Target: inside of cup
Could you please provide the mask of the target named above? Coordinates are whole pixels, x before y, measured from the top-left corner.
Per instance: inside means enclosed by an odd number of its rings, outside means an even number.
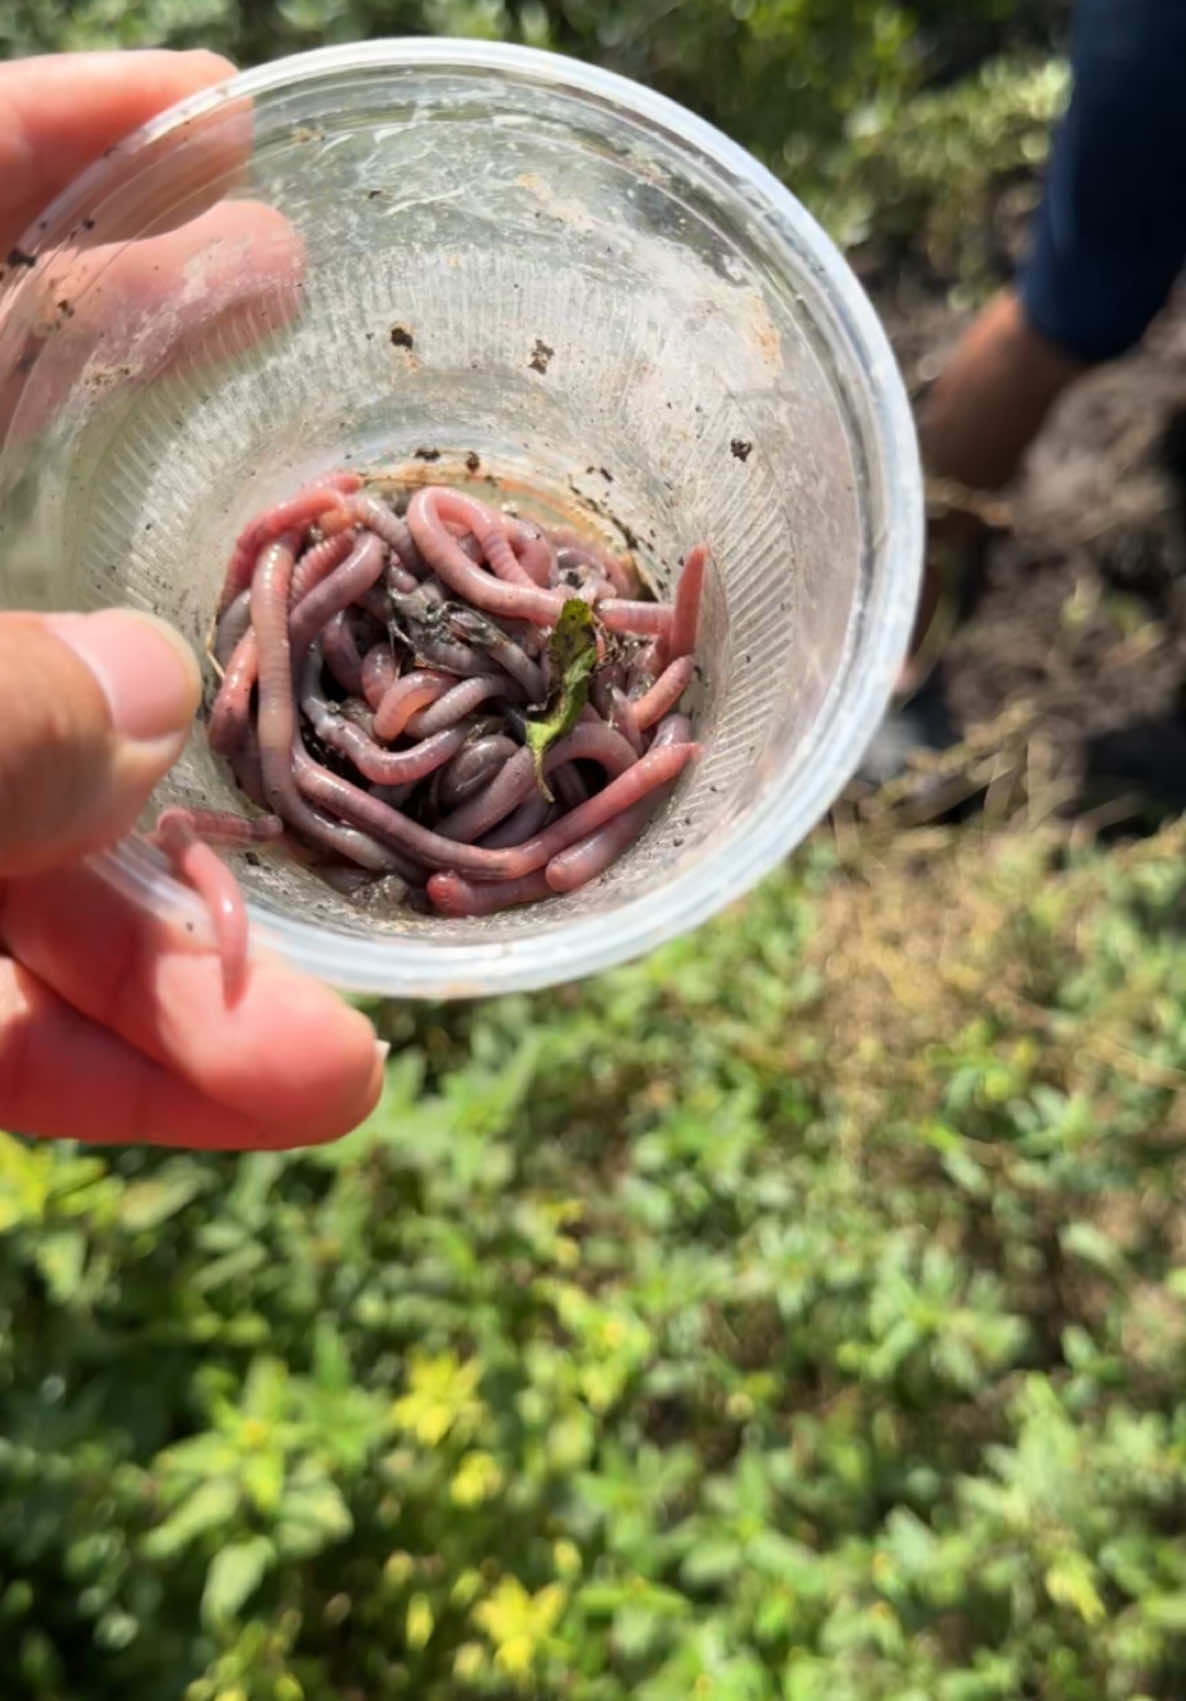
[[[642,916],[692,873],[708,887],[789,802],[829,761],[827,719],[866,616],[870,562],[885,521],[861,460],[862,425],[810,256],[774,246],[768,216],[750,187],[646,118],[553,81],[476,67],[356,67],[263,91],[253,101],[251,158],[229,174],[217,127],[243,124],[241,103],[128,162],[98,198],[87,241],[161,228],[171,148],[186,160],[185,195],[203,205],[202,150],[219,161],[217,190],[238,220],[191,257],[174,313],[121,338],[117,364],[102,337],[50,407],[37,392],[55,377],[34,358],[25,377],[26,439],[6,445],[5,598],[29,605],[142,605],[167,617],[203,652],[231,541],[250,515],[328,466],[374,471],[406,463],[447,479],[468,478],[629,545],[661,594],[690,546],[703,538],[713,554],[701,625],[693,717],[704,751],[639,843],[590,887],[556,900],[476,921],[362,912],[309,871],[279,856],[235,863],[255,913],[280,928],[292,917],[349,940],[424,936],[448,943],[558,939],[575,918]],[[172,801],[236,808],[241,799],[199,728],[149,813]],[[91,318],[121,315],[118,267],[107,267],[78,290],[75,312],[91,290]],[[173,193],[165,223],[183,217],[189,202]]]

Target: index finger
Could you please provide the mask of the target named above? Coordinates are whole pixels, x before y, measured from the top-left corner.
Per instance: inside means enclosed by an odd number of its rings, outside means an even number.
[[[61,54],[0,63],[0,261],[40,213],[71,180],[106,149],[176,101],[234,75],[234,67],[220,56],[205,50],[183,52],[142,50],[126,52]]]
[[[372,1108],[379,1075],[372,1024],[323,985],[262,954],[252,957],[243,994],[233,1008],[226,1007],[219,954],[176,927],[135,909],[128,899],[84,866],[78,865],[0,886],[0,933],[7,951],[68,1004],[227,1109],[258,1124],[282,1125],[291,1143],[321,1140],[355,1126]]]

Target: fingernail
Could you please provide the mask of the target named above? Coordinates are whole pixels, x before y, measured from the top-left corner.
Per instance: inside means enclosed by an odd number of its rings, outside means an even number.
[[[115,730],[130,741],[150,743],[187,731],[197,707],[201,686],[197,661],[178,633],[163,621],[142,611],[112,609],[85,615],[71,614],[46,616],[46,625],[88,667],[106,696]]]
[[[391,1048],[390,1042],[375,1041],[375,1052],[378,1060],[381,1066],[385,1064]]]

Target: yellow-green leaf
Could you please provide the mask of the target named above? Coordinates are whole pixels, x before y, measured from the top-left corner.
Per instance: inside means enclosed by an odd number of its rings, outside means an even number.
[[[553,682],[548,702],[542,714],[527,721],[525,742],[534,755],[537,781],[543,794],[550,800],[552,796],[544,777],[543,759],[549,748],[575,725],[587,701],[590,678],[597,662],[597,639],[593,614],[589,605],[580,599],[570,598],[565,602],[549,642],[549,655]]]

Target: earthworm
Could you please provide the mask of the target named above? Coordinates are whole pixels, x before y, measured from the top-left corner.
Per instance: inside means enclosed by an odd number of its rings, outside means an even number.
[[[692,654],[683,654],[669,664],[644,694],[630,704],[637,726],[643,731],[658,722],[672,710],[691,682],[695,666]]]
[[[687,762],[700,754],[699,745],[689,743],[649,752],[587,802],[519,846],[503,850],[485,850],[467,845],[455,845],[447,869],[452,874],[474,875],[480,881],[511,881],[543,868],[560,853],[677,776]],[[437,873],[427,881],[427,893],[431,903],[447,889],[437,884]],[[437,846],[428,860],[437,860]]]
[[[379,786],[399,786],[422,779],[449,761],[465,741],[468,731],[462,727],[450,727],[402,752],[386,751],[364,728],[328,704],[320,692],[318,681],[321,669],[321,657],[318,644],[311,647],[303,672],[300,706],[314,733],[326,747],[347,756],[363,777]]]
[[[643,832],[666,788],[659,788],[654,794],[641,800],[595,831],[552,858],[546,866],[545,873],[550,890],[560,893],[574,890],[602,874]],[[690,741],[690,722],[683,716],[671,715],[658,728],[651,746],[652,750],[673,747]]]
[[[353,696],[362,696],[362,659],[348,621],[346,610],[340,610],[325,626],[321,635],[321,648],[327,668],[341,688]]]
[[[438,832],[450,838],[472,843],[490,829],[528,796],[537,783],[534,753],[525,747],[514,754],[484,792],[446,817],[439,825]],[[542,761],[545,775],[571,761],[582,759],[595,761],[612,777],[622,774],[636,762],[636,753],[622,736],[603,725],[578,727],[551,747]]]
[[[701,753],[694,743],[648,753],[582,805],[518,847],[493,851],[453,840],[420,825],[316,762],[298,742],[293,748],[295,779],[303,797],[340,816],[375,840],[433,868],[453,870],[487,880],[508,880],[542,867],[552,857],[658,787],[675,778],[687,762]]]
[[[224,813],[170,806],[161,813],[150,837],[169,859],[179,876],[199,894],[209,912],[221,961],[226,1003],[234,1006],[242,992],[246,973],[248,925],[244,899],[233,874],[217,855],[212,846],[239,847],[279,839],[285,826],[277,816],[265,816],[251,820]]]
[[[447,694],[456,683],[454,675],[440,671],[416,670],[395,679],[393,662],[391,662],[391,683],[373,706],[375,710],[374,732],[383,742],[391,742],[401,735],[411,718],[421,709]]]
[[[257,736],[254,727],[250,726],[242,746],[228,758],[229,765],[240,788],[250,800],[263,810],[267,810],[267,802],[264,794]]]
[[[670,605],[622,599],[604,599],[597,606],[598,617],[608,629],[615,632],[659,637],[669,642],[672,625],[672,610]]]
[[[690,550],[675,589],[674,603],[667,651],[673,660],[690,656],[694,648],[697,634],[700,606],[707,562],[707,547],[701,544]]]
[[[303,752],[293,698],[287,600],[294,562],[293,549],[284,538],[262,551],[251,585],[252,623],[259,650],[257,725],[262,785],[269,807],[308,841],[343,855],[346,859],[380,871],[390,871],[395,865],[385,849],[357,832],[329,820],[307,805],[296,784],[295,758]]]
[[[330,509],[342,509],[344,496],[359,488],[363,480],[355,473],[330,474],[319,483],[300,491],[286,501],[276,504],[250,522],[240,533],[234,545],[217,611],[220,617],[240,592],[249,585],[256,560],[264,546],[291,527],[305,528]]]
[[[325,746],[347,756],[363,778],[381,787],[400,786],[423,779],[450,760],[465,742],[467,731],[464,727],[446,728],[420,741],[408,750],[398,752],[385,750],[361,728],[323,705],[319,715],[308,713],[314,701],[306,697],[301,703],[317,735]]]
[[[224,671],[235,649],[248,629],[250,622],[250,589],[244,589],[236,597],[223,614],[217,624],[212,651],[215,660]]]
[[[323,538],[305,549],[296,560],[289,593],[290,606],[294,606],[343,561],[352,549],[355,539],[352,529],[345,529]]]
[[[210,747],[215,753],[229,757],[242,746],[249,723],[251,693],[255,684],[258,668],[258,646],[254,630],[249,628],[238,642],[224,670],[223,677],[208,719],[207,734]]]
[[[507,817],[481,838],[480,843],[483,848],[492,849],[510,847],[520,844],[541,830],[545,825],[553,807],[546,799],[538,794],[529,796],[510,813]]]
[[[460,918],[469,918],[489,915],[513,907],[537,902],[555,896],[542,869],[518,878],[498,883],[484,883],[468,880],[450,870],[431,875],[428,885],[429,895],[437,912],[443,915]]]
[[[363,493],[352,496],[347,505],[352,516],[364,526],[377,534],[394,552],[398,559],[398,564],[413,581],[412,586],[392,588],[414,589],[416,581],[424,571],[426,565],[405,521],[397,516],[384,502],[370,495]]]
[[[633,566],[570,533],[550,532],[451,488],[420,486],[407,501],[406,518],[354,474],[334,474],[260,515],[238,535],[227,572],[211,653],[224,673],[208,718],[209,747],[227,758],[241,788],[272,814],[231,830],[256,842],[288,832],[289,851],[369,897],[379,890],[443,912],[477,915],[574,888],[603,870],[643,830],[657,800],[699,750],[677,705],[690,680],[707,551],[691,549],[671,605],[632,598]],[[245,921],[229,907],[233,882],[188,816],[165,815],[158,843],[208,897],[231,990],[245,949]],[[551,634],[566,601],[574,597],[592,608],[589,695],[573,721],[569,657],[555,650]],[[525,743],[542,710],[569,727],[537,756]],[[538,788],[539,773],[550,776],[556,803]],[[333,751],[326,767],[315,751]]]
[[[492,698],[518,696],[518,689],[506,675],[487,675],[478,675],[455,684],[433,703],[414,712],[407,724],[407,733],[418,738],[424,738],[453,725],[470,714],[482,703]]]
[[[629,742],[637,754],[642,753],[644,743],[642,730],[634,705],[621,689],[612,685],[609,690],[612,711],[611,722]]]
[[[454,809],[481,788],[519,747],[514,740],[502,734],[493,734],[467,742],[442,773],[439,793],[441,805],[446,809]]]
[[[293,608],[289,617],[289,640],[294,658],[300,660],[315,636],[332,616],[346,608],[370,588],[383,570],[384,556],[382,543],[374,533],[363,533],[344,562],[310,592]]]
[[[386,693],[396,681],[397,671],[394,658],[388,645],[378,644],[369,649],[363,659],[361,674],[362,693],[373,710],[377,711]]]
[[[550,587],[556,580],[556,551],[544,532],[522,520],[509,520],[507,524],[508,538],[522,574],[527,581],[542,587]]]
[[[417,658],[431,667],[441,669],[460,677],[472,677],[484,672],[488,666],[488,659],[469,645],[452,642],[448,638],[422,635],[414,646]]]
[[[432,568],[452,591],[485,612],[526,619],[540,625],[554,626],[563,607],[563,594],[531,585],[510,583],[482,570],[464,554],[444,523],[449,513],[460,516],[476,536],[492,565],[508,556],[514,562],[513,550],[496,516],[475,500],[441,488],[423,487],[415,492],[409,503],[407,521],[417,545]]]

